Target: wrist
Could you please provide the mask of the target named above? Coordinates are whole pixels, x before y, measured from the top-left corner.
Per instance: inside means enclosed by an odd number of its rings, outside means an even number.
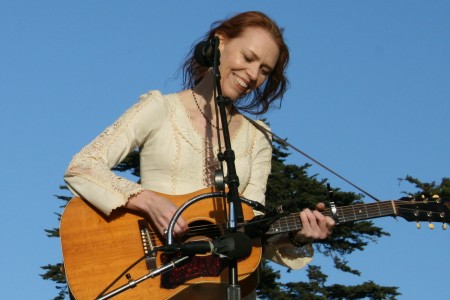
[[[144,211],[152,200],[153,198],[154,193],[152,191],[148,190],[142,190],[137,193],[130,196],[126,204],[125,203],[125,207],[130,209],[140,211]]]

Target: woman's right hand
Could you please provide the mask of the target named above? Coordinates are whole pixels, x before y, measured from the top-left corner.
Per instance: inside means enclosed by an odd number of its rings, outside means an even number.
[[[144,213],[153,223],[161,235],[165,236],[170,222],[178,207],[167,199],[150,190],[145,190],[140,193],[131,197],[125,206],[127,208]],[[175,225],[173,234],[176,236],[181,236],[188,231],[188,226],[184,219],[180,216]]]

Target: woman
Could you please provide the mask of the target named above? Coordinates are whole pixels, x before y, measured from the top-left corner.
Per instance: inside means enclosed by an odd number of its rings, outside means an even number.
[[[157,91],[152,91],[142,96],[139,101],[112,125],[74,157],[64,178],[73,193],[86,199],[108,216],[116,208],[123,206],[144,213],[154,224],[156,229],[163,234],[177,209],[176,205],[154,192],[175,195],[186,194],[213,185],[214,171],[219,165],[217,158],[218,153],[216,108],[214,102],[213,83],[214,79],[212,70],[197,63],[193,57],[193,51],[184,66],[187,89],[175,94],[163,95]],[[234,151],[236,155],[235,165],[240,182],[239,192],[247,198],[264,203],[264,195],[271,162],[271,140],[261,131],[240,114],[238,108],[260,114],[266,112],[273,101],[283,96],[288,82],[284,74],[289,58],[288,49],[283,40],[282,32],[270,18],[260,12],[246,12],[214,25],[205,38],[210,39],[215,36],[219,38],[221,86],[223,94],[231,99],[233,104],[227,106],[227,118]],[[270,238],[265,250],[265,257],[296,270],[302,267],[311,260],[311,245],[306,243],[313,240],[326,238],[331,232],[334,222],[317,211],[305,209],[300,215],[303,229],[289,237],[281,235]],[[115,175],[109,170],[126,157],[136,147],[140,147],[141,173],[141,183],[135,183]],[[179,217],[174,229],[174,234],[180,236],[188,230],[187,222]],[[222,127],[219,120],[219,132]]]

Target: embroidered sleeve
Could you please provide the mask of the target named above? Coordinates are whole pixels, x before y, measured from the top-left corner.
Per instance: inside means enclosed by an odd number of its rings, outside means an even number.
[[[312,244],[308,244],[302,247],[297,247],[291,244],[288,239],[286,234],[279,234],[271,237],[267,240],[267,244],[265,246],[264,255],[266,258],[286,267],[293,269],[300,269],[304,267],[312,261],[314,252]]]
[[[165,114],[163,102],[158,100],[158,94],[162,98],[160,94],[155,92],[151,92],[140,97],[140,101],[131,108],[89,144],[73,157],[64,177],[69,188],[74,194],[87,200],[107,215],[114,209],[125,204],[131,196],[141,192],[142,188],[139,184],[119,176],[110,170],[119,163],[133,150],[144,142],[153,128],[157,128],[158,124]]]

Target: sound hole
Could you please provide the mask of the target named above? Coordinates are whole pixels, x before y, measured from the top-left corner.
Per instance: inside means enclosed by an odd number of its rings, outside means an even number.
[[[206,220],[197,220],[189,223],[189,232],[186,234],[185,239],[186,241],[205,240],[213,240],[218,238],[223,235],[223,230],[221,227]]]

